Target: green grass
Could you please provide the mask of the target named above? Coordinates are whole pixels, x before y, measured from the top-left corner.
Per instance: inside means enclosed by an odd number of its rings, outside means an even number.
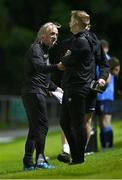
[[[113,150],[110,150],[105,152],[101,152],[99,142],[98,144],[99,148],[99,152],[95,153],[92,155],[86,157],[86,161],[84,164],[71,166],[68,165],[60,162],[56,159],[56,156],[61,152],[61,148],[60,133],[58,132],[53,133],[49,133],[47,138],[45,154],[50,157],[50,158],[49,162],[54,165],[56,166],[56,168],[51,170],[46,170],[42,169],[29,172],[24,172],[22,169],[22,161],[24,150],[24,148],[25,138],[20,138],[10,143],[4,144],[0,144],[0,179],[106,179],[121,179],[122,177],[122,121],[114,121],[113,126],[114,130],[115,142],[115,146]]]

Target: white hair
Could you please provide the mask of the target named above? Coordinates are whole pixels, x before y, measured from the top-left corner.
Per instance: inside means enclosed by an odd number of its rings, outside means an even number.
[[[51,22],[47,22],[49,23],[46,23],[40,27],[40,28],[37,34],[37,40],[40,40],[42,38],[43,34],[45,34],[47,31],[49,27],[49,26],[57,28],[60,28],[62,26],[60,24]]]

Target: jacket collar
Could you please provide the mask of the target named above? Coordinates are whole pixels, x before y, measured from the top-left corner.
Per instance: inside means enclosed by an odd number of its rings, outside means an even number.
[[[83,36],[81,35],[85,34],[89,32],[86,30],[82,30],[78,33],[73,35],[76,37]]]

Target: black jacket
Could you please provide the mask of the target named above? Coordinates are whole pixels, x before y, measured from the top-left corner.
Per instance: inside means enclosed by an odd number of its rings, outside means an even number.
[[[35,43],[31,45],[31,46],[28,50],[25,57],[25,77],[22,90],[22,94],[31,93],[41,93],[45,95],[47,94],[48,90],[52,91],[56,89],[58,87],[50,80],[49,73],[54,71],[57,70],[57,66],[55,65],[50,65],[49,62],[48,47],[47,47],[43,44],[36,42]]]
[[[100,69],[100,78],[107,79],[109,74],[109,66],[107,62],[106,57],[101,47],[100,43],[95,35],[89,31],[84,31],[72,36],[72,37],[64,42],[63,45],[62,49],[66,49],[62,51],[70,50],[72,54],[65,56],[62,57],[62,63],[64,64],[65,68],[65,69],[62,82],[63,88],[63,89],[68,90],[69,93],[78,93],[82,95],[82,96],[86,96],[88,93],[90,89],[90,85],[92,81],[96,79],[96,66],[98,65]]]

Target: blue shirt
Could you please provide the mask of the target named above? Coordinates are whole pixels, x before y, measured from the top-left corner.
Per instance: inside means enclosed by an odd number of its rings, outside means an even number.
[[[101,101],[102,100],[112,100],[113,102],[114,98],[114,75],[112,75],[111,78],[110,83],[109,81],[108,85],[106,89],[102,94],[98,93],[97,96],[97,100]]]
[[[106,89],[102,94],[98,93],[97,96],[97,100],[101,101],[102,100],[112,100],[113,102],[114,98],[114,75],[112,75],[111,78],[110,82],[108,84]],[[111,60],[111,58],[107,53],[106,56],[107,60]],[[99,77],[99,69],[97,66],[96,72],[97,70],[97,74]]]

